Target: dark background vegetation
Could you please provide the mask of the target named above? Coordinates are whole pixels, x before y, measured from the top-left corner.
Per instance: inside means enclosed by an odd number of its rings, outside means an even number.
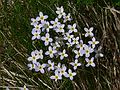
[[[120,35],[120,1],[118,0],[0,0],[0,90],[5,90],[5,86],[9,86],[11,88],[18,87],[22,87],[25,85],[31,90],[50,90],[48,89],[57,90],[120,90]],[[27,58],[31,51],[35,49],[34,43],[31,40],[31,33],[32,27],[30,24],[30,20],[32,17],[36,17],[40,11],[44,12],[45,14],[49,15],[49,19],[54,19],[55,15],[56,16],[55,12],[56,8],[56,6],[64,6],[66,12],[68,13],[70,12],[75,20],[74,20],[77,24],[79,30],[81,33],[84,27],[89,27],[93,26],[95,29],[95,34],[97,38],[100,42],[100,44],[98,48],[101,47],[101,51],[104,55],[104,57],[96,60],[96,64],[97,64],[95,68],[79,68],[77,72],[78,73],[73,82],[67,79],[57,82],[57,83],[49,79],[48,74],[49,73],[42,75],[39,73],[32,73],[34,72],[28,70],[27,63],[28,65]],[[14,90],[18,90],[16,89],[11,89]]]

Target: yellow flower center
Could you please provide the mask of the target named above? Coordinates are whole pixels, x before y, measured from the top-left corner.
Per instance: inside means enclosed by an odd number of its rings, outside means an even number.
[[[40,19],[43,20],[44,20],[44,16],[41,16]]]

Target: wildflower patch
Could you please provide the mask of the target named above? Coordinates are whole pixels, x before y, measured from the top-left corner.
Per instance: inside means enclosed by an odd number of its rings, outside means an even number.
[[[33,26],[32,33],[32,40],[35,41],[39,42],[45,47],[39,48],[36,50],[32,51],[30,57],[29,55],[28,60],[30,63],[28,64],[29,70],[34,70],[35,72],[39,72],[43,74],[47,72],[51,72],[49,73],[51,74],[50,79],[56,80],[54,81],[60,80],[65,77],[66,78],[70,78],[68,79],[73,80],[73,77],[77,75],[76,71],[78,70],[76,69],[82,66],[89,67],[95,67],[94,58],[93,54],[94,56],[96,45],[99,44],[99,41],[97,41],[92,31],[93,31],[93,27],[87,28],[85,26],[84,31],[85,31],[84,36],[81,37],[82,34],[78,31],[76,23],[72,23],[73,21],[71,20],[73,20],[70,13],[65,13],[62,5],[60,8],[58,6],[56,12],[57,16],[54,20],[48,21],[47,20],[48,16],[43,14],[41,11],[39,14],[40,15],[35,18],[36,19],[32,18],[31,21],[31,25]],[[86,42],[88,43],[86,43],[83,41],[89,40],[89,39],[91,40]],[[86,40],[83,40],[83,38],[86,38]]]

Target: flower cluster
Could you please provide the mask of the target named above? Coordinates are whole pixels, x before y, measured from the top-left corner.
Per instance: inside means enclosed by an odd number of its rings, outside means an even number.
[[[35,41],[40,42],[43,47],[38,49],[31,52],[31,56],[28,57],[28,61],[30,61],[29,65],[28,63],[29,70],[34,70],[37,72],[43,73],[47,72],[51,72],[52,76],[51,74],[50,78],[55,80],[56,81],[61,79],[64,77],[68,78],[73,81],[73,77],[77,74],[76,71],[78,67],[83,66],[89,67],[90,66],[95,67],[94,58],[92,53],[96,52],[95,51],[95,47],[99,42],[100,41],[96,41],[96,39],[92,31],[93,31],[93,27],[88,28],[84,28],[84,36],[80,37],[80,33],[81,34],[77,28],[77,24],[76,23],[70,24],[72,23],[71,21],[73,20],[70,13],[65,13],[64,10],[63,6],[59,7],[61,8],[57,7],[56,15],[57,14],[58,16],[53,20],[49,21],[47,20],[48,16],[43,14],[41,11],[39,14],[40,15],[35,18],[36,19],[32,18],[31,20],[31,24],[34,28],[32,30],[32,40]],[[85,41],[81,38],[83,37],[86,38]],[[88,40],[90,40],[91,41],[86,41]],[[69,69],[68,67],[69,65]]]

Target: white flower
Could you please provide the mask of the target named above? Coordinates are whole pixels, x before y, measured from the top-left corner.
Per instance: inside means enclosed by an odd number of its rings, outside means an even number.
[[[81,65],[81,63],[78,63],[78,60],[76,58],[75,62],[71,62],[70,64],[75,67],[73,67],[75,71],[79,65],[80,67]]]
[[[66,33],[64,36],[64,40],[68,40],[68,42],[71,42],[71,39],[75,36],[73,35],[68,34],[70,33]]]
[[[92,61],[94,61],[94,57],[93,56],[90,60],[87,58],[85,59],[88,64],[85,66],[88,67],[90,66],[95,67],[95,63]]]
[[[71,69],[68,70],[68,75],[65,76],[70,78],[70,80],[73,80],[73,76],[77,75],[76,74],[74,71],[73,73]]]
[[[50,24],[49,22],[45,21],[41,21],[42,27],[42,31],[47,30],[45,31],[49,32],[49,30],[53,28]]]
[[[59,24],[55,30],[57,31],[55,32],[59,32],[64,33],[64,26],[66,25],[62,24]]]
[[[77,24],[73,24],[73,26],[69,25],[68,24],[69,33],[76,32],[77,32],[76,25]]]
[[[24,87],[20,88],[20,90],[29,90],[24,84]]]
[[[55,54],[57,51],[50,46],[49,46],[48,50],[50,51],[46,51],[45,54],[45,55],[49,55],[51,59],[52,58],[53,58],[54,55],[52,54]]]
[[[32,32],[40,32],[41,33],[40,27],[41,28],[42,27],[41,24],[35,24],[33,30],[32,28]]]
[[[70,13],[67,15],[65,15],[63,16],[64,20],[63,22],[66,23],[64,22],[71,21],[70,14]]]
[[[49,22],[54,25],[53,26],[55,29],[60,23],[59,21],[58,23],[58,18],[56,18],[55,21],[51,21]]]
[[[55,70],[55,75],[50,77],[51,79],[55,79],[56,82],[58,79],[62,79],[62,77],[60,73],[59,74],[57,70]]]
[[[40,39],[40,32],[33,32],[31,33],[35,36],[32,36],[32,40],[39,39]]]
[[[39,59],[39,58],[35,53],[35,51],[33,51],[32,50],[31,55],[32,56],[28,57],[28,61],[33,61],[31,62],[36,63],[37,59]]]
[[[35,52],[38,56],[39,59],[43,59],[43,50],[41,48],[38,52],[38,50],[35,50]]]
[[[39,12],[39,16],[35,19],[38,21],[43,21],[49,17],[47,15],[43,15],[43,13],[41,12]]]
[[[85,37],[91,36],[91,37],[95,35],[92,33],[93,29],[93,27],[89,28],[91,29],[85,28],[84,27],[85,33],[86,31]]]
[[[38,61],[36,64],[35,70],[36,72],[41,71],[39,72],[44,73],[45,72],[44,69],[46,66],[46,64],[42,64],[42,66]]]
[[[59,69],[60,74],[66,76],[67,74],[66,69],[67,69],[65,65],[63,63],[62,68]]]
[[[72,38],[73,40],[72,44],[75,45],[73,44],[78,44],[79,42],[79,37],[75,37],[77,38]]]
[[[44,36],[40,38],[42,39],[40,40],[46,41],[44,42],[45,46],[49,45],[50,44],[48,43],[53,41],[52,37],[51,39],[49,33],[46,33],[45,38]]]
[[[91,53],[94,51],[93,48],[92,48],[89,46],[85,45],[84,47],[85,51],[85,56],[88,57],[90,56],[90,52]]]
[[[28,69],[31,70],[35,68],[35,64],[33,63],[34,64],[30,64],[26,65],[30,68]]]
[[[61,61],[62,60],[64,59],[64,57],[68,57],[68,54],[66,54],[66,50],[64,48],[63,52],[59,53]]]
[[[31,25],[37,25],[38,23],[38,21],[36,19],[32,18],[31,17],[31,22],[32,20]]]
[[[80,40],[80,44],[79,42],[76,46],[76,48],[78,48],[82,50],[83,49],[85,44],[83,44],[83,40]]]
[[[83,56],[84,53],[85,55],[85,50],[81,49],[77,50],[74,50],[75,55],[76,54],[75,58],[80,58],[78,57]]]
[[[58,14],[58,18],[60,18],[65,15],[64,10],[62,5],[60,8],[58,6],[57,9],[56,13]]]
[[[68,47],[74,46],[73,45],[71,42],[67,43],[69,42],[66,43]]]
[[[51,46],[53,46],[53,49],[59,48],[60,46],[58,42],[56,41],[55,43],[51,43]]]
[[[94,38],[93,36],[92,41],[88,41],[89,44],[92,45],[92,48],[95,48],[95,45],[99,43],[99,41],[96,41],[95,36]]]
[[[48,71],[53,70],[54,70],[54,62],[51,62],[51,60],[48,60]]]

